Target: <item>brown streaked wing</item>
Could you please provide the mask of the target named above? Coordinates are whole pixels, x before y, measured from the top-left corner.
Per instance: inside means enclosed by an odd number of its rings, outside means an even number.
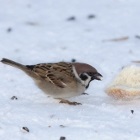
[[[74,78],[74,74],[72,72],[72,65],[68,63],[62,62],[58,63],[54,63],[44,64],[37,64],[33,69],[33,71],[43,79],[59,87],[64,88],[68,85],[67,84],[71,82]]]

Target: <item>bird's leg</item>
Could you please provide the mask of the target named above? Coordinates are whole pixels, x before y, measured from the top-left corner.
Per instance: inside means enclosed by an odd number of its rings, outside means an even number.
[[[60,100],[61,101],[58,103],[63,103],[71,105],[83,105],[80,103],[76,102],[72,102],[68,100],[60,98],[56,98]]]
[[[83,93],[80,95],[90,95],[87,93]]]

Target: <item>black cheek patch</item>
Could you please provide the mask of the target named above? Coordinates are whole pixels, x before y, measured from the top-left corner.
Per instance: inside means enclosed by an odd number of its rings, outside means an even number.
[[[81,74],[80,76],[81,80],[85,81],[86,80],[88,79],[88,76],[84,74]]]

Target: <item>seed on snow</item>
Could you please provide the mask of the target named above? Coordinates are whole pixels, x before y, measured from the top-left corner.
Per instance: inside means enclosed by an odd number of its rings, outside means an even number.
[[[72,21],[76,20],[76,17],[74,16],[72,16],[68,18],[67,21]]]
[[[66,140],[66,137],[62,136],[61,135],[60,140]]]
[[[67,126],[61,125],[59,126],[62,128],[66,127]]]
[[[88,16],[88,19],[92,19],[95,18],[95,15],[91,14]]]
[[[29,129],[26,127],[22,127],[23,132],[29,132]]]
[[[134,110],[131,110],[132,115],[134,112]]]
[[[72,59],[71,62],[76,62],[76,59]]]
[[[8,33],[12,31],[12,28],[10,26],[7,30]]]
[[[12,100],[16,100],[19,99],[15,96],[12,96],[11,99]]]

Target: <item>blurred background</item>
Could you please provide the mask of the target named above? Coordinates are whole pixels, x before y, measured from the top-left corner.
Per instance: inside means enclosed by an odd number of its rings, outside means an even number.
[[[130,123],[127,119],[128,114],[123,112],[126,108],[116,108],[112,102],[108,101],[108,96],[105,94],[104,89],[111,80],[124,66],[131,65],[133,60],[140,60],[140,0],[59,0],[0,0],[0,59],[4,58],[8,58],[24,64],[32,64],[65,61],[71,62],[73,60],[88,63],[96,68],[103,76],[103,82],[95,81],[93,82],[87,92],[91,95],[73,98],[77,101],[87,105],[76,117],[70,116],[74,111],[60,106],[59,110],[56,110],[54,100],[49,99],[33,85],[32,80],[16,69],[0,64],[0,75],[1,79],[0,86],[1,98],[0,96],[1,106],[5,109],[0,112],[8,112],[16,106],[20,106],[21,112],[16,111],[10,112],[12,116],[17,113],[19,117],[13,116],[17,123],[16,129],[19,125],[22,118],[21,113],[25,114],[31,112],[29,116],[35,116],[36,121],[40,122],[37,109],[32,106],[43,103],[50,107],[50,112],[57,112],[56,114],[67,122],[59,113],[63,109],[70,120],[79,119],[83,114],[83,117],[80,123],[84,126],[86,123],[89,130],[97,129],[103,131],[105,128],[110,131],[112,140],[118,131],[120,137],[133,139],[140,135],[137,130],[135,133],[130,133],[129,129],[132,126],[127,126]],[[13,108],[9,100],[13,94],[20,97],[23,102],[18,102]],[[45,121],[47,114],[45,114],[46,109],[39,108],[43,113],[41,126],[43,127],[49,123]],[[86,130],[80,129],[80,130],[83,140],[87,139]],[[113,118],[118,117],[118,122],[110,121],[116,112],[120,112]],[[96,135],[99,140],[103,136],[108,140],[108,131],[104,135]],[[126,120],[126,124],[117,124],[122,121],[121,114]],[[78,135],[73,130],[73,135],[72,139],[76,139]],[[11,121],[10,116],[3,122],[5,128],[7,120]],[[94,135],[92,130],[88,138],[88,140]],[[29,117],[28,119],[32,120],[32,124],[36,126],[36,122]],[[13,127],[8,129],[9,135],[12,129],[17,132]],[[127,134],[127,138],[121,133],[125,131]],[[135,122],[133,128],[137,127],[137,122]],[[103,121],[109,122],[102,126]],[[36,132],[38,129],[33,128],[32,131]],[[97,113],[90,111],[94,108]],[[100,120],[95,123],[96,117]],[[122,131],[121,127],[126,125],[126,126]],[[103,117],[107,114],[107,118]],[[23,118],[27,118],[23,114]],[[3,120],[6,118],[3,115]],[[32,140],[36,138],[37,137],[31,138]],[[16,124],[14,121],[12,125]],[[79,129],[74,127],[77,131]],[[6,106],[8,101],[9,105]],[[31,107],[31,110],[27,107]],[[83,110],[89,110],[87,112]],[[42,133],[36,135],[42,135]],[[78,121],[77,124],[79,126]]]
[[[40,1],[36,0],[26,0],[22,1],[16,0],[0,0],[0,56],[1,58],[5,57],[19,62],[25,64],[33,64],[46,62],[52,62],[67,61],[71,62],[73,60],[88,63],[94,66],[104,77],[104,82],[107,82],[120,69],[126,65],[130,64],[132,60],[136,60],[140,59],[140,27],[139,29],[140,23],[139,17],[140,9],[140,2],[131,0],[97,0],[73,0],[69,1],[63,0],[44,0]]]
[[[77,61],[89,61],[89,63],[102,63],[101,65],[106,61],[111,61],[110,58],[115,57],[114,60],[117,61],[117,57],[121,57],[121,53],[124,57],[124,61],[130,61],[130,58],[135,60],[135,55],[129,57],[125,57],[127,53],[133,53],[133,50],[139,49],[139,45],[140,39],[135,37],[140,35],[139,27],[140,23],[139,16],[139,5],[140,7],[139,1],[127,0],[97,0],[99,1],[91,0],[73,0],[69,1],[63,0],[44,0],[40,1],[36,0],[26,0],[22,1],[14,0],[1,0],[0,11],[0,31],[1,29],[0,38],[0,57],[6,57],[26,63],[31,63],[55,61],[63,61],[61,60],[69,61],[73,58],[77,59]],[[115,42],[109,40],[117,38],[122,38],[126,36],[126,39],[121,41]],[[134,52],[137,56],[138,51]]]

